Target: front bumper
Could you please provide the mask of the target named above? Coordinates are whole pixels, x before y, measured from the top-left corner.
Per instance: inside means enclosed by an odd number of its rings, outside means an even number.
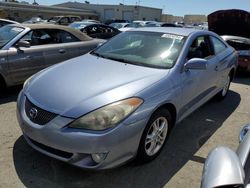
[[[24,137],[29,145],[40,152],[52,157],[79,167],[91,169],[103,169],[112,168],[122,164],[136,156],[137,151],[142,133],[146,124],[146,120],[141,120],[129,125],[121,124],[111,130],[100,132],[93,132],[69,128],[66,126],[71,123],[75,119],[64,117],[59,115],[45,125],[39,125],[32,122],[27,116],[25,110],[25,103],[26,97],[22,91],[21,91],[18,98],[17,107],[17,115],[18,121],[23,133]],[[94,162],[90,154],[103,153],[107,154],[105,159],[99,163]]]

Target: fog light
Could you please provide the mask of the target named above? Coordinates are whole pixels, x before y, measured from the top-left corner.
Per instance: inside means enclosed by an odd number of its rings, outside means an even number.
[[[107,155],[107,153],[94,153],[96,154],[92,154],[91,156],[94,162],[95,161],[97,163],[99,163],[105,160]]]

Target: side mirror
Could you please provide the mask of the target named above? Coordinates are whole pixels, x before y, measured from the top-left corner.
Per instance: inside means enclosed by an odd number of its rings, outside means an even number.
[[[245,174],[241,163],[240,160],[234,151],[226,147],[218,147],[213,150],[209,155],[205,163],[203,171],[201,187],[203,188],[220,187],[228,186],[233,187],[234,185],[243,187],[244,183]]]
[[[30,42],[26,41],[19,41],[16,45],[17,48],[21,48],[22,47],[26,48],[30,48],[31,45]]]
[[[206,70],[207,66],[207,60],[199,58],[193,58],[189,60],[184,64],[184,70],[186,71],[194,69],[197,70]]]

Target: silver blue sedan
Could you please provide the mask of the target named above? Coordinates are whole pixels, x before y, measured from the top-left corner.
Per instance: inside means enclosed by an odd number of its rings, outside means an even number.
[[[212,32],[180,28],[143,28],[121,33],[88,54],[66,61],[61,64],[55,65],[40,72],[30,78],[25,82],[23,90],[19,94],[17,106],[17,117],[25,139],[35,149],[47,155],[80,167],[91,169],[105,169],[115,167],[135,158],[139,162],[146,162],[155,158],[161,152],[173,126],[182,120],[199,107],[216,95],[219,100],[225,98],[237,67],[237,53],[217,35]]]

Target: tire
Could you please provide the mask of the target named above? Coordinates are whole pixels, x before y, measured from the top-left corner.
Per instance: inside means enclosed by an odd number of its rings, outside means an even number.
[[[1,76],[0,74],[0,96],[3,96],[5,94],[6,90],[6,85],[4,80]]]
[[[159,155],[163,148],[169,135],[170,131],[172,127],[172,118],[170,112],[166,109],[161,109],[157,110],[151,117],[146,126],[142,135],[139,146],[136,159],[136,162],[141,164],[144,163],[151,161]]]
[[[226,81],[225,82],[222,90],[216,95],[216,99],[218,100],[222,100],[225,99],[226,95],[227,96],[231,81],[231,78],[230,73],[227,77]]]

